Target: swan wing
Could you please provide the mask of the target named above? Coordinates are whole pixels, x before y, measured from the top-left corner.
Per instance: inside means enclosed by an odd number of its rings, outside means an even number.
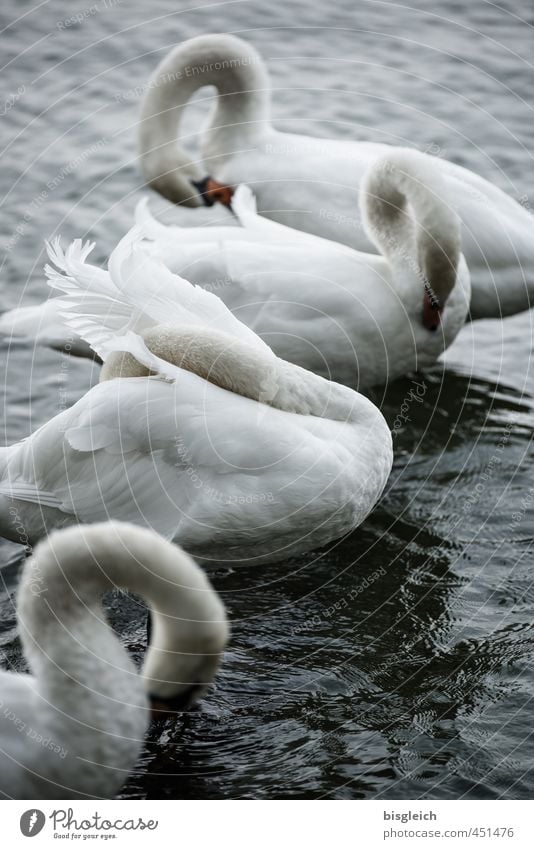
[[[56,258],[56,252],[52,251],[51,256],[59,270],[49,268],[47,272],[57,288],[61,287],[64,293],[61,305],[65,322],[92,345],[99,355],[103,356],[106,343],[116,335],[123,335],[129,331],[138,331],[161,323],[188,326],[214,327],[266,353],[273,353],[261,339],[234,316],[217,296],[189,283],[185,278],[171,272],[160,259],[149,254],[142,244],[143,229],[135,225],[119,243],[109,259],[109,287],[102,292],[102,277],[96,274],[96,289],[91,286],[92,274],[84,267],[88,248],[77,242]]]
[[[94,248],[93,243],[84,243],[79,240],[73,241],[64,252],[58,237],[51,243],[47,243],[47,251],[53,265],[46,265],[45,272],[51,287],[62,292],[63,296],[53,299],[54,309],[60,321],[88,343],[100,355],[100,347],[109,337],[110,333],[123,333],[136,323],[137,316],[125,302],[120,292],[114,284],[109,273],[87,262],[87,258]]]
[[[267,345],[252,331],[236,318],[216,295],[190,283],[187,279],[171,272],[159,259],[150,255],[141,245],[142,232],[135,226],[111,254],[109,265],[110,273],[117,286],[132,304],[148,313],[155,323],[210,327],[226,333],[266,353],[271,351]]]

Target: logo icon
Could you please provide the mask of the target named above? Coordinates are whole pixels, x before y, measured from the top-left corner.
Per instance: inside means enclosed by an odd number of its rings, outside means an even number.
[[[44,826],[46,819],[45,815],[41,810],[35,809],[30,809],[23,813],[20,819],[20,828],[23,835],[27,837],[33,837],[40,833]]]

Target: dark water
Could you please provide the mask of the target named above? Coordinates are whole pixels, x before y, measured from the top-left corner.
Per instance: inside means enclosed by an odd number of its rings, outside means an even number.
[[[424,385],[422,401],[409,403],[410,421],[395,433],[395,465],[387,492],[368,523],[327,551],[259,570],[215,571],[214,581],[229,608],[234,635],[215,689],[198,710],[153,729],[138,771],[124,791],[124,797],[257,798],[532,798],[534,784],[533,696],[534,602],[532,547],[534,532],[531,434],[533,422],[532,327],[530,315],[465,328],[443,365],[415,379]],[[268,59],[274,83],[274,117],[279,128],[332,136],[411,144],[473,168],[525,203],[534,196],[532,82],[533,8],[528,0],[453,2],[309,2],[246,0],[208,5],[174,2],[21,3],[10,0],[2,5],[3,86],[0,244],[2,309],[43,299],[43,238],[60,231],[67,238],[90,235],[102,261],[130,224],[134,204],[144,191],[135,159],[137,100],[131,89],[143,85],[158,59],[177,41],[201,32],[227,30],[247,36]],[[20,343],[1,347],[6,364],[2,437],[7,444],[20,438],[81,395],[96,378],[95,366]],[[5,664],[23,668],[16,640],[13,600],[20,560],[18,547],[1,542],[0,644]],[[110,601],[114,623],[133,651],[140,654],[143,613],[135,602],[118,595]],[[375,395],[392,426],[414,383],[408,378]],[[206,104],[191,108],[190,129],[193,133]],[[180,221],[214,218],[181,210],[175,213]],[[83,22],[68,26],[64,22],[80,10]]]

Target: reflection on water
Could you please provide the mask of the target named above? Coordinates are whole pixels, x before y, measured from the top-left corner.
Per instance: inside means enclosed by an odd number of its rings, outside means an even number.
[[[373,393],[394,432],[395,462],[391,480],[377,510],[358,531],[324,551],[261,569],[213,570],[212,578],[229,609],[233,639],[213,691],[198,709],[153,726],[140,766],[124,791],[125,798],[316,797],[355,798],[533,797],[534,745],[529,731],[534,682],[531,662],[534,637],[531,541],[534,537],[531,440],[533,422],[530,315],[466,327],[441,366]],[[7,239],[44,182],[84,147],[108,138],[32,215],[21,238],[2,264],[4,306],[38,301],[43,290],[41,240],[57,227],[68,237],[89,232],[97,241],[100,261],[127,227],[141,183],[134,161],[135,100],[113,103],[113,93],[142,82],[167,44],[200,31],[252,27],[251,38],[268,57],[277,87],[276,118],[286,129],[439,145],[446,155],[477,169],[509,190],[533,191],[533,176],[521,140],[533,131],[515,100],[485,68],[525,95],[528,78],[521,63],[523,36],[507,13],[494,7],[467,8],[451,1],[411,10],[378,4],[339,3],[327,13],[312,4],[271,4],[268,21],[261,3],[226,5],[170,17],[164,38],[142,3],[131,3],[128,37],[118,11],[110,10],[66,34],[57,32],[53,3],[25,22],[42,43],[14,63],[16,79],[32,80],[47,67],[43,81],[30,87],[13,112],[11,128],[22,133],[0,176],[5,191],[12,189],[0,227]],[[8,443],[20,438],[73,401],[98,378],[94,365],[19,343],[1,351],[7,362],[3,440]],[[0,542],[0,647],[3,665],[23,669],[16,634],[13,601],[22,554],[16,546]],[[106,600],[115,627],[138,661],[142,660],[145,612],[135,599],[117,593]],[[473,57],[474,43],[465,28],[454,23],[460,14],[464,23],[481,31],[485,49]],[[21,51],[23,29],[14,27],[5,43],[15,56]],[[292,32],[254,29],[273,25],[273,12]],[[427,16],[430,9],[443,16],[438,37]],[[150,15],[169,14],[167,4],[154,2]],[[418,55],[404,44],[409,35],[422,43]],[[513,58],[498,47],[499,41],[515,46]],[[350,69],[331,56],[355,57]],[[492,102],[494,118],[475,105]],[[314,26],[338,26],[317,36]],[[356,43],[347,21],[361,29]],[[77,85],[80,96],[61,99]],[[79,49],[82,55],[53,67]],[[25,127],[38,114],[37,129]],[[376,99],[386,89],[390,99]]]

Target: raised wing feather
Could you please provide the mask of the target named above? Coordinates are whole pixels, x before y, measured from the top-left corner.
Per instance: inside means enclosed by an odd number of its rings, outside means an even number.
[[[76,242],[63,254],[56,245],[49,248],[51,259],[57,263],[59,270],[46,269],[52,284],[64,292],[61,305],[66,322],[89,342],[100,356],[104,355],[106,343],[115,336],[126,334],[129,330],[138,332],[160,323],[187,326],[213,327],[243,341],[266,353],[273,353],[261,339],[234,316],[216,295],[191,284],[184,278],[172,273],[160,260],[150,255],[142,246],[143,230],[136,225],[119,243],[109,259],[109,274],[105,280],[100,269],[87,268],[86,260],[90,247]]]

